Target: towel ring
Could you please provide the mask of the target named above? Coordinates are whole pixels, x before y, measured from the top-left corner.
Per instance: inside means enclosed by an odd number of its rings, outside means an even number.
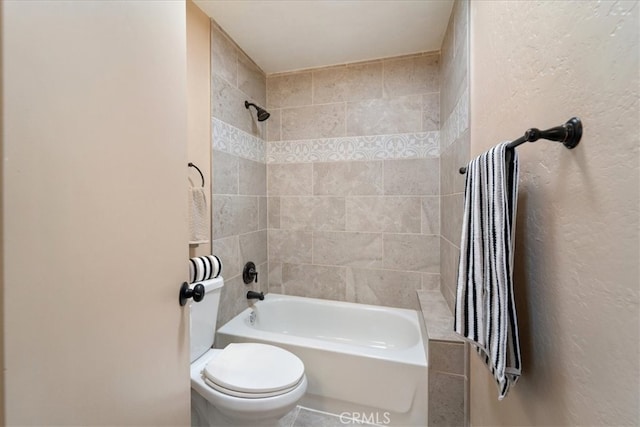
[[[200,169],[194,164],[191,162],[189,162],[188,165],[190,167],[192,167],[196,169],[199,173],[201,177],[202,181],[202,186],[204,189],[205,183],[205,181],[204,176]]]

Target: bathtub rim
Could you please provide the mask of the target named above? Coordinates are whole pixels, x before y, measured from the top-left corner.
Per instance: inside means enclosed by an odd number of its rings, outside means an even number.
[[[313,337],[307,337],[279,332],[266,331],[249,326],[246,320],[255,307],[252,305],[241,312],[219,328],[215,333],[230,336],[237,336],[247,339],[270,343],[276,343],[280,342],[287,345],[306,347],[321,351],[333,351],[354,356],[362,356],[369,357],[374,359],[417,366],[424,368],[428,367],[428,360],[427,349],[421,324],[422,320],[418,310],[374,305],[324,299],[295,296],[272,293],[266,293],[265,302],[279,300],[312,302],[318,304],[335,305],[357,309],[393,313],[409,321],[416,331],[418,339],[417,343],[412,346],[401,349],[383,349],[351,344],[346,344],[328,341]],[[254,303],[259,305],[264,302],[257,301]]]

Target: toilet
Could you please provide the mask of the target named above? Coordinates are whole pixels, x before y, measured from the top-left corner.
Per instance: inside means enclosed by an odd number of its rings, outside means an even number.
[[[222,277],[202,282],[205,288],[205,298],[199,302],[190,301],[191,377],[191,413],[193,426],[258,426],[277,425],[277,421],[294,408],[306,392],[307,384],[303,362],[295,355],[279,347],[256,343],[233,343],[221,350],[211,348],[214,342],[217,316],[221,292],[224,282]]]

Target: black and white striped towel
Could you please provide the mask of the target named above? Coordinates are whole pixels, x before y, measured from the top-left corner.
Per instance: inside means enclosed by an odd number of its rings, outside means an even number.
[[[189,277],[190,283],[194,283],[219,277],[222,272],[222,264],[219,258],[214,255],[208,255],[206,256],[194,257],[189,259]]]
[[[503,399],[510,387],[517,382],[521,372],[521,362],[517,322],[513,291],[513,257],[518,179],[518,162],[516,150],[512,150],[512,159],[508,159],[507,141],[496,146],[470,162],[466,170],[465,202],[458,273],[454,331],[473,344],[497,382],[499,390],[499,400]]]

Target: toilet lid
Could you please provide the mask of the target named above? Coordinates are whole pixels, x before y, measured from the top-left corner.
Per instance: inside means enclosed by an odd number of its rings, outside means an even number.
[[[207,384],[223,392],[238,392],[240,396],[246,393],[255,394],[268,394],[275,395],[285,393],[296,387],[304,375],[304,364],[297,356],[281,348],[270,345],[254,343],[231,343],[219,355],[208,363],[203,372]]]

